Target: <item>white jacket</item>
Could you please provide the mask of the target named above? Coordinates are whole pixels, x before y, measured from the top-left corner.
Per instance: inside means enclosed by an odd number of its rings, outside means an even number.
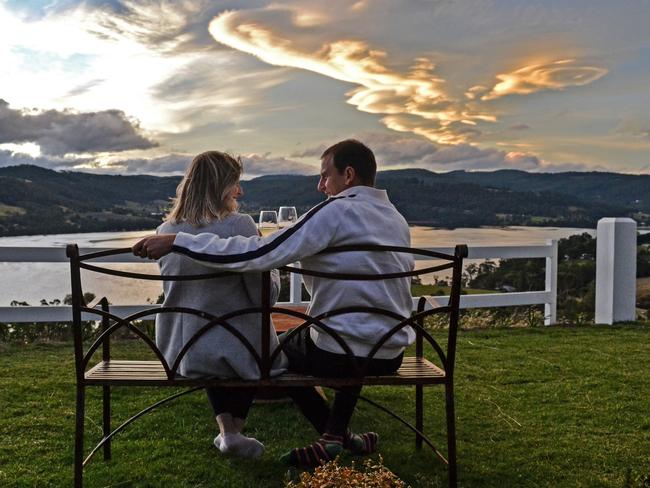
[[[414,265],[413,255],[408,253],[376,252],[347,252],[317,255],[324,248],[356,244],[377,244],[410,247],[409,225],[388,199],[386,191],[364,186],[356,186],[346,190],[314,207],[291,226],[265,237],[248,237],[236,236],[224,239],[208,233],[194,235],[178,232],[172,249],[218,269],[242,271],[264,271],[299,261],[304,269],[340,273],[378,274],[411,271]],[[335,280],[304,276],[305,285],[312,297],[307,314],[313,316],[347,306],[368,306],[389,310],[404,318],[409,317],[412,309],[410,277],[375,281]],[[337,331],[357,356],[366,356],[380,337],[400,321],[380,314],[353,313],[324,318],[323,323]],[[376,358],[389,359],[397,356],[415,340],[413,328],[407,327],[393,335],[376,354]],[[324,331],[312,327],[311,338],[319,348],[335,353],[344,353],[341,347]]]

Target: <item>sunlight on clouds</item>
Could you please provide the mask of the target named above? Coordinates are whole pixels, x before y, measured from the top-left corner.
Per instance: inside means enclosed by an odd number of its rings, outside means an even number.
[[[329,17],[322,13],[313,11],[309,11],[298,9],[294,9],[292,17],[293,22],[296,26],[306,28],[313,27],[324,24],[329,21]],[[287,7],[280,6],[279,9],[283,9]]]
[[[538,144],[529,143],[513,142],[496,142],[496,146],[507,148],[512,147],[523,149],[535,149],[540,148]]]
[[[237,125],[259,101],[262,92],[284,81],[283,69],[250,70],[251,62],[240,63],[241,56],[229,50],[220,49],[214,44],[207,31],[207,24],[212,15],[202,17],[209,2],[154,2],[122,1],[125,11],[118,13],[109,8],[102,8],[86,3],[66,9],[64,13],[52,12],[37,20],[26,21],[0,4],[0,75],[2,96],[17,110],[97,112],[118,108],[135,121],[147,138],[159,141],[171,141],[183,148],[211,144],[204,135],[194,138],[182,138],[197,128],[214,125],[215,120]],[[206,44],[196,38],[201,31]]]
[[[481,100],[490,100],[513,94],[528,94],[544,90],[560,90],[572,86],[582,86],[594,82],[606,74],[608,70],[602,67],[578,65],[576,59],[564,59],[547,63],[525,66],[510,73],[498,74],[497,77],[500,81],[487,93],[482,96]],[[483,87],[476,86],[468,91],[470,99],[480,92]]]
[[[14,154],[25,154],[30,156],[34,158],[41,156],[40,146],[37,144],[29,142],[24,143],[8,143],[0,144],[0,151],[5,150],[9,151]]]
[[[430,161],[462,156],[466,168],[513,167],[547,168],[554,161],[606,162],[612,166],[646,160],[650,139],[650,126],[641,102],[648,77],[628,42],[646,32],[598,29],[620,6],[568,15],[568,10],[537,5],[524,13],[491,7],[476,17],[465,4],[355,0],[275,0],[242,2],[199,0],[142,0],[45,2],[37,16],[26,16],[11,2],[0,2],[0,97],[20,112],[98,113],[116,109],[137,128],[137,133],[162,146],[133,153],[89,153],[86,146],[71,145],[80,158],[53,155],[53,150],[16,137],[0,147],[17,161],[37,159],[47,166],[137,170],[138,165],[161,172],[179,167],[189,151],[218,142],[262,153],[261,163],[288,167],[296,162],[264,154],[269,144],[279,154],[297,138],[300,144],[321,143],[323,134],[347,134],[368,127],[386,126],[374,143],[389,134],[440,146]],[[556,116],[553,97],[562,104],[571,98],[573,117]],[[588,85],[608,74],[608,67],[616,75],[581,92],[567,88]],[[306,122],[296,127],[292,112],[306,108]],[[627,27],[632,20],[630,16],[618,20]],[[226,4],[242,10],[223,12]],[[575,23],[579,17],[591,24]],[[166,157],[173,146],[174,158]]]
[[[364,10],[368,8],[370,0],[360,0],[356,2],[350,7],[350,10],[359,12]]]
[[[441,143],[458,143],[465,142],[478,131],[456,130],[457,125],[473,124],[475,120],[492,121],[496,119],[489,114],[476,113],[448,96],[444,87],[444,81],[433,74],[435,66],[429,59],[417,58],[409,72],[404,74],[389,69],[386,65],[386,52],[369,48],[365,42],[357,40],[339,40],[323,44],[317,52],[308,52],[289,39],[275,34],[270,27],[251,21],[245,21],[238,12],[225,12],[216,17],[210,24],[209,30],[216,41],[238,50],[255,56],[268,64],[307,70],[338,80],[359,85],[349,93],[348,102],[364,112],[379,114],[416,116],[420,123],[410,123],[407,130]],[[403,122],[384,118],[384,122],[389,128],[406,127]]]
[[[17,107],[33,107],[62,110],[71,107],[79,111],[98,111],[119,107],[151,131],[173,133],[189,130],[190,124],[177,121],[175,115],[178,110],[186,109],[190,101],[161,104],[152,95],[152,87],[201,55],[201,53],[173,57],[154,51],[137,40],[146,27],[121,23],[118,18],[99,10],[90,11],[80,7],[72,10],[63,17],[52,16],[26,23],[0,5],[0,24],[4,26],[0,33],[0,76],[4,97]],[[69,63],[49,63],[44,73],[35,73],[18,67],[35,61],[25,54],[26,50],[35,55],[66,59],[83,54],[90,60],[82,66],[73,66]],[[171,22],[175,19],[172,11],[158,12],[167,15]]]
[[[99,44],[96,39],[82,28],[82,19],[77,15],[71,15],[63,22],[47,18],[32,22],[25,22],[0,5],[0,78],[2,82],[2,97],[7,99],[17,106],[30,107],[63,108],[53,100],[70,90],[83,75],[75,68],[64,62],[54,62],[45,66],[43,60],[58,61],[68,59],[76,54],[90,54],[98,48]],[[41,66],[36,65],[36,60],[29,57],[30,52],[36,54],[41,60]],[[34,72],[34,68],[48,69],[44,72],[40,71]]]
[[[457,121],[449,121],[442,123],[439,128],[430,128],[423,125],[416,120],[413,120],[407,116],[398,116],[390,115],[381,119],[382,123],[389,129],[400,132],[410,132],[424,137],[434,142],[442,144],[460,144],[467,140],[471,139],[479,134],[478,129],[466,124],[461,120]]]

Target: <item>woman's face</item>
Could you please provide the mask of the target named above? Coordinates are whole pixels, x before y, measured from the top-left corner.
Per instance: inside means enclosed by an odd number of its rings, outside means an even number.
[[[230,208],[236,208],[236,200],[241,197],[244,193],[242,189],[239,180],[233,186],[228,194],[227,199],[227,203]]]

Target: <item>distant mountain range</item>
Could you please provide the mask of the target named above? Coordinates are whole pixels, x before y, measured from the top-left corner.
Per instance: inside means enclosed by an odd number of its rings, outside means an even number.
[[[387,190],[391,199],[409,222],[444,227],[471,227],[483,225],[540,225],[594,227],[599,217],[630,216],[641,222],[650,222],[650,176],[599,172],[531,173],[513,170],[486,172],[457,171],[437,174],[420,168],[379,172],[377,186]],[[158,225],[180,179],[175,177],[101,175],[81,172],[58,172],[35,166],[23,165],[0,168],[0,236],[16,235],[150,229]],[[242,210],[255,215],[260,209],[272,209],[284,205],[294,205],[302,212],[324,199],[316,189],[318,176],[272,175],[243,182]]]

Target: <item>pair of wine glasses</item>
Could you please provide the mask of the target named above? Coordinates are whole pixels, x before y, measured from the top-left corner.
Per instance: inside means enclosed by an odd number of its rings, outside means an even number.
[[[297,212],[295,207],[285,206],[281,206],[278,211],[260,211],[258,228],[262,235],[267,235],[289,225],[293,224],[297,219]]]

